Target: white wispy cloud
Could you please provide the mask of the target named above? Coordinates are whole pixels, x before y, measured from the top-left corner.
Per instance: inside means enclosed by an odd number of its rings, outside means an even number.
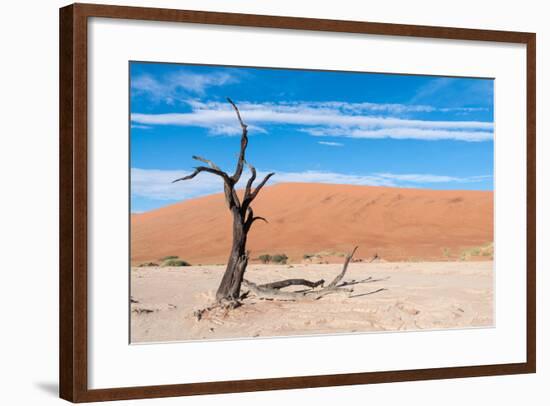
[[[473,142],[488,141],[492,139],[494,133],[487,131],[467,131],[460,129],[431,129],[408,127],[403,127],[383,128],[371,130],[359,128],[341,128],[343,127],[321,128],[317,127],[315,128],[307,128],[301,130],[313,136],[323,137],[324,136],[337,137],[379,139],[381,138],[404,139],[413,139],[433,141],[438,140],[451,139],[461,141]]]
[[[238,105],[244,120],[259,129],[265,131],[265,125],[295,125],[300,130],[316,136],[348,137],[357,138],[404,138],[428,140],[446,139],[475,142],[490,140],[493,136],[493,123],[476,121],[445,121],[408,119],[389,116],[367,115],[365,109],[372,109],[372,103],[354,103],[332,102],[313,103],[309,102],[269,103],[253,103],[243,102]],[[231,108],[227,103],[188,101],[193,111],[185,113],[152,114],[132,113],[131,118],[132,122],[143,125],[162,125],[195,126],[209,129],[213,133],[221,133],[226,135],[239,134],[240,129]]]
[[[338,142],[324,141],[319,141],[318,143],[322,145],[334,147],[339,147],[345,145],[343,144]]]
[[[381,113],[397,114],[410,113],[453,112],[468,112],[487,111],[487,107],[438,107],[422,104],[416,104],[412,103],[408,104],[384,103],[360,102],[324,101],[303,101],[286,101],[255,103],[247,101],[240,101],[239,106],[247,110],[266,110],[266,109],[289,112],[296,111],[300,112],[306,109],[318,111],[329,110],[337,110],[351,114],[363,114],[376,112]],[[196,109],[207,109],[216,110],[222,108],[227,108],[226,104],[215,101],[210,101],[188,100],[187,102]]]
[[[216,126],[207,127],[211,135],[224,135],[228,136],[241,135],[242,131],[240,125],[221,124]],[[263,128],[256,125],[248,125],[248,131],[255,133],[267,133],[267,130]]]
[[[192,95],[204,95],[206,90],[211,87],[222,86],[238,82],[238,78],[234,75],[228,72],[214,72],[207,74],[201,74],[185,71],[176,72],[160,77],[144,74],[132,77],[131,84],[132,93],[139,95],[145,95],[156,101],[162,101],[168,104],[173,104],[176,100],[185,99]]]
[[[175,179],[188,175],[190,171],[148,169],[131,168],[131,191],[133,197],[141,197],[158,200],[182,200],[221,192],[224,184],[220,178],[207,174],[199,174],[196,179],[182,182],[172,183]],[[301,172],[277,172],[268,184],[293,182],[312,183],[343,184],[371,186],[410,187],[420,184],[457,183],[465,183],[480,182],[493,176],[486,175],[467,177],[462,177],[428,174],[408,174],[376,173],[361,175],[309,170]],[[237,187],[243,188],[250,174],[246,171]],[[268,171],[258,171],[258,180],[266,175]]]
[[[384,179],[387,179],[398,182],[425,183],[467,183],[480,182],[493,177],[490,175],[482,175],[466,177],[459,177],[442,175],[424,174],[404,174],[382,173],[377,173],[374,175]]]
[[[131,127],[133,129],[141,129],[145,130],[153,128],[150,126],[138,124],[132,124]]]
[[[204,195],[215,193],[223,190],[223,181],[216,176],[209,175],[205,174],[200,177],[200,181],[191,181],[172,183],[174,180],[192,173],[188,171],[148,169],[131,168],[131,196],[144,197],[157,200],[169,200],[178,199],[182,200]]]

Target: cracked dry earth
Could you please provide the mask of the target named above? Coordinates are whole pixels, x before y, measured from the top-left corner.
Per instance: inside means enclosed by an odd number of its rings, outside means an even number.
[[[354,284],[352,293],[328,295],[319,300],[283,301],[261,300],[251,295],[244,300],[244,305],[229,312],[211,311],[200,322],[193,316],[194,311],[206,307],[213,302],[215,291],[224,270],[223,266],[164,267],[131,268],[131,343],[259,337],[349,333],[358,332],[484,327],[493,327],[493,261],[479,262],[433,262],[351,263],[342,282],[359,281],[371,277],[367,282]],[[341,270],[342,264],[299,264],[295,265],[250,265],[245,276],[248,280],[261,284],[289,278],[324,279],[330,282]]]

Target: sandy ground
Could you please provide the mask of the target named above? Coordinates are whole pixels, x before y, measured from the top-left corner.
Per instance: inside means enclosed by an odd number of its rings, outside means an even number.
[[[246,299],[243,306],[225,315],[217,313],[198,323],[192,312],[212,303],[224,266],[212,266],[131,268],[131,339],[132,343],[253,337],[347,333],[354,332],[484,327],[493,326],[493,261],[480,262],[352,263],[343,281],[360,280],[371,277],[370,281],[352,286],[355,290],[347,295],[330,295],[317,300],[305,300],[296,302],[260,300],[253,296]],[[301,264],[297,265],[250,265],[245,277],[255,283],[265,283],[290,278],[324,279],[330,281],[340,272],[342,264]]]

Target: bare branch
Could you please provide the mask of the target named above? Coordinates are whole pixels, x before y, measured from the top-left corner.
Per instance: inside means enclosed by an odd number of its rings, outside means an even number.
[[[260,286],[245,279],[243,279],[243,284],[260,299],[273,300],[279,300],[294,301],[304,299],[318,300],[327,295],[332,294],[350,294],[354,289],[335,288],[316,290],[312,289],[292,292],[282,291],[278,288],[267,287],[260,285]],[[317,282],[309,282],[313,284]]]
[[[281,300],[295,301],[295,300],[306,297],[304,292],[285,292],[278,289],[267,288],[263,288],[243,278],[243,284],[259,298],[261,299],[274,300],[274,299]]]
[[[254,221],[260,220],[265,222],[268,223],[267,219],[263,217],[257,216],[255,216],[251,207],[247,207],[247,216],[244,225],[245,232],[249,231]]]
[[[247,198],[243,200],[243,209],[247,208],[252,202],[256,197],[262,188],[275,173],[273,172],[268,174],[267,174],[257,187],[255,188],[253,192],[251,192]]]
[[[252,217],[245,225],[245,229],[247,233],[250,229],[253,223],[258,220],[265,221],[263,222],[268,223],[267,219],[263,218],[265,217],[255,216],[257,217]]]
[[[351,295],[350,294],[349,298],[353,298],[365,296],[377,293],[379,292],[389,290],[386,288],[379,288],[379,289],[372,291],[361,294]]]
[[[244,225],[243,226],[245,233],[249,233],[248,232],[252,224],[254,216],[253,210],[251,207],[247,207],[246,209],[247,213],[246,217],[244,221]]]
[[[221,177],[227,182],[231,182],[231,180],[226,173],[218,169],[216,169],[209,167],[204,167],[200,166],[202,167],[195,167],[195,171],[189,175],[185,176],[186,177],[179,178],[171,182],[174,183],[180,181],[188,180],[193,178],[197,175],[202,172],[206,172],[214,174]]]
[[[188,180],[193,178],[202,172],[206,172],[214,174],[221,177],[224,181],[224,190],[227,203],[230,209],[235,206],[240,207],[240,202],[234,187],[233,180],[225,172],[221,170],[214,164],[210,161],[199,157],[193,157],[200,161],[209,163],[217,167],[216,168],[210,167],[196,167],[194,172],[184,177],[175,180],[171,183]]]
[[[327,295],[334,294],[347,294],[348,296],[353,292],[353,288],[345,288],[337,285],[345,275],[349,264],[358,247],[355,247],[351,253],[347,255],[344,263],[342,272],[327,286],[319,290],[315,290],[316,287],[324,284],[324,280],[313,282],[301,279],[291,279],[260,285],[258,285],[243,279],[243,282],[258,298],[270,300],[288,300],[293,301],[306,298],[314,300],[318,300]],[[281,291],[280,289],[292,285],[303,285],[311,288],[308,290],[289,292]],[[251,216],[253,214],[250,209]]]
[[[254,216],[253,208],[249,207],[247,209],[247,216],[245,222],[246,223],[250,221],[251,221]]]
[[[246,148],[248,141],[246,134],[243,131],[243,135],[241,139],[241,144],[240,151],[235,172],[232,177],[232,178],[236,184],[239,180],[242,174],[243,168],[243,162],[245,155]]]
[[[259,216],[255,216],[257,217],[253,217],[251,221],[253,223],[255,221],[260,220],[266,222],[264,223],[269,223],[268,220],[263,217]]]
[[[243,200],[245,200],[250,196],[253,183],[256,178],[257,173],[255,167],[249,163],[245,161],[245,162],[248,166],[251,172],[251,176],[247,182],[245,189],[244,196]]]
[[[314,300],[318,300],[322,298],[327,295],[334,294],[342,294],[346,295],[350,298],[350,294],[353,292],[353,288],[328,288],[328,287],[322,289],[318,291],[313,291],[310,295],[309,293],[308,297]]]
[[[248,129],[247,128],[248,126],[244,123],[241,117],[240,112],[238,108],[234,102],[228,97],[227,96],[227,101],[231,104],[236,113],[240,124],[243,131]]]
[[[360,280],[357,280],[345,281],[337,285],[337,287],[351,286],[359,284],[368,283],[373,283],[381,281],[385,281],[390,279],[390,276],[387,277],[375,279],[372,277],[368,277],[364,279]]]
[[[245,160],[245,154],[248,141],[247,132],[248,134],[247,125],[243,121],[241,117],[240,112],[238,108],[234,102],[229,98],[226,99],[232,106],[235,111],[240,124],[242,129],[241,143],[240,150],[237,162],[237,166],[233,175],[232,178],[235,183],[237,183],[241,177]]]
[[[312,288],[323,285],[325,281],[323,279],[313,282],[308,280],[302,279],[286,279],[288,280],[283,280],[266,284],[258,285],[259,288],[274,289],[281,289],[290,286],[306,286]]]
[[[229,183],[225,183],[224,186],[224,191],[226,200],[226,204],[227,202],[229,208],[231,209],[236,206],[236,207],[240,208],[240,201],[238,196],[233,186],[228,184]]]
[[[269,173],[268,173],[260,183],[254,190],[254,191],[251,196],[252,200],[255,198],[261,189],[275,173],[273,172]]]
[[[199,156],[195,156],[195,155],[191,157],[195,160],[208,164],[211,168],[221,171],[221,169],[212,161]]]
[[[326,289],[331,289],[336,288],[336,286],[341,280],[344,276],[347,270],[350,261],[358,248],[357,246],[356,246],[351,253],[347,255],[343,266],[342,272],[338,275],[335,278],[327,287]]]

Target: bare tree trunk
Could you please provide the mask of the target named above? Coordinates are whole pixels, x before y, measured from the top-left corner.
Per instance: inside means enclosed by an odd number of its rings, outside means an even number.
[[[243,218],[238,210],[232,210],[233,218],[233,241],[232,246],[225,271],[220,284],[216,293],[216,299],[218,302],[223,301],[236,301],[240,295],[240,289],[244,273],[246,269],[248,258],[246,251],[246,245],[247,235],[245,231],[245,226]]]

